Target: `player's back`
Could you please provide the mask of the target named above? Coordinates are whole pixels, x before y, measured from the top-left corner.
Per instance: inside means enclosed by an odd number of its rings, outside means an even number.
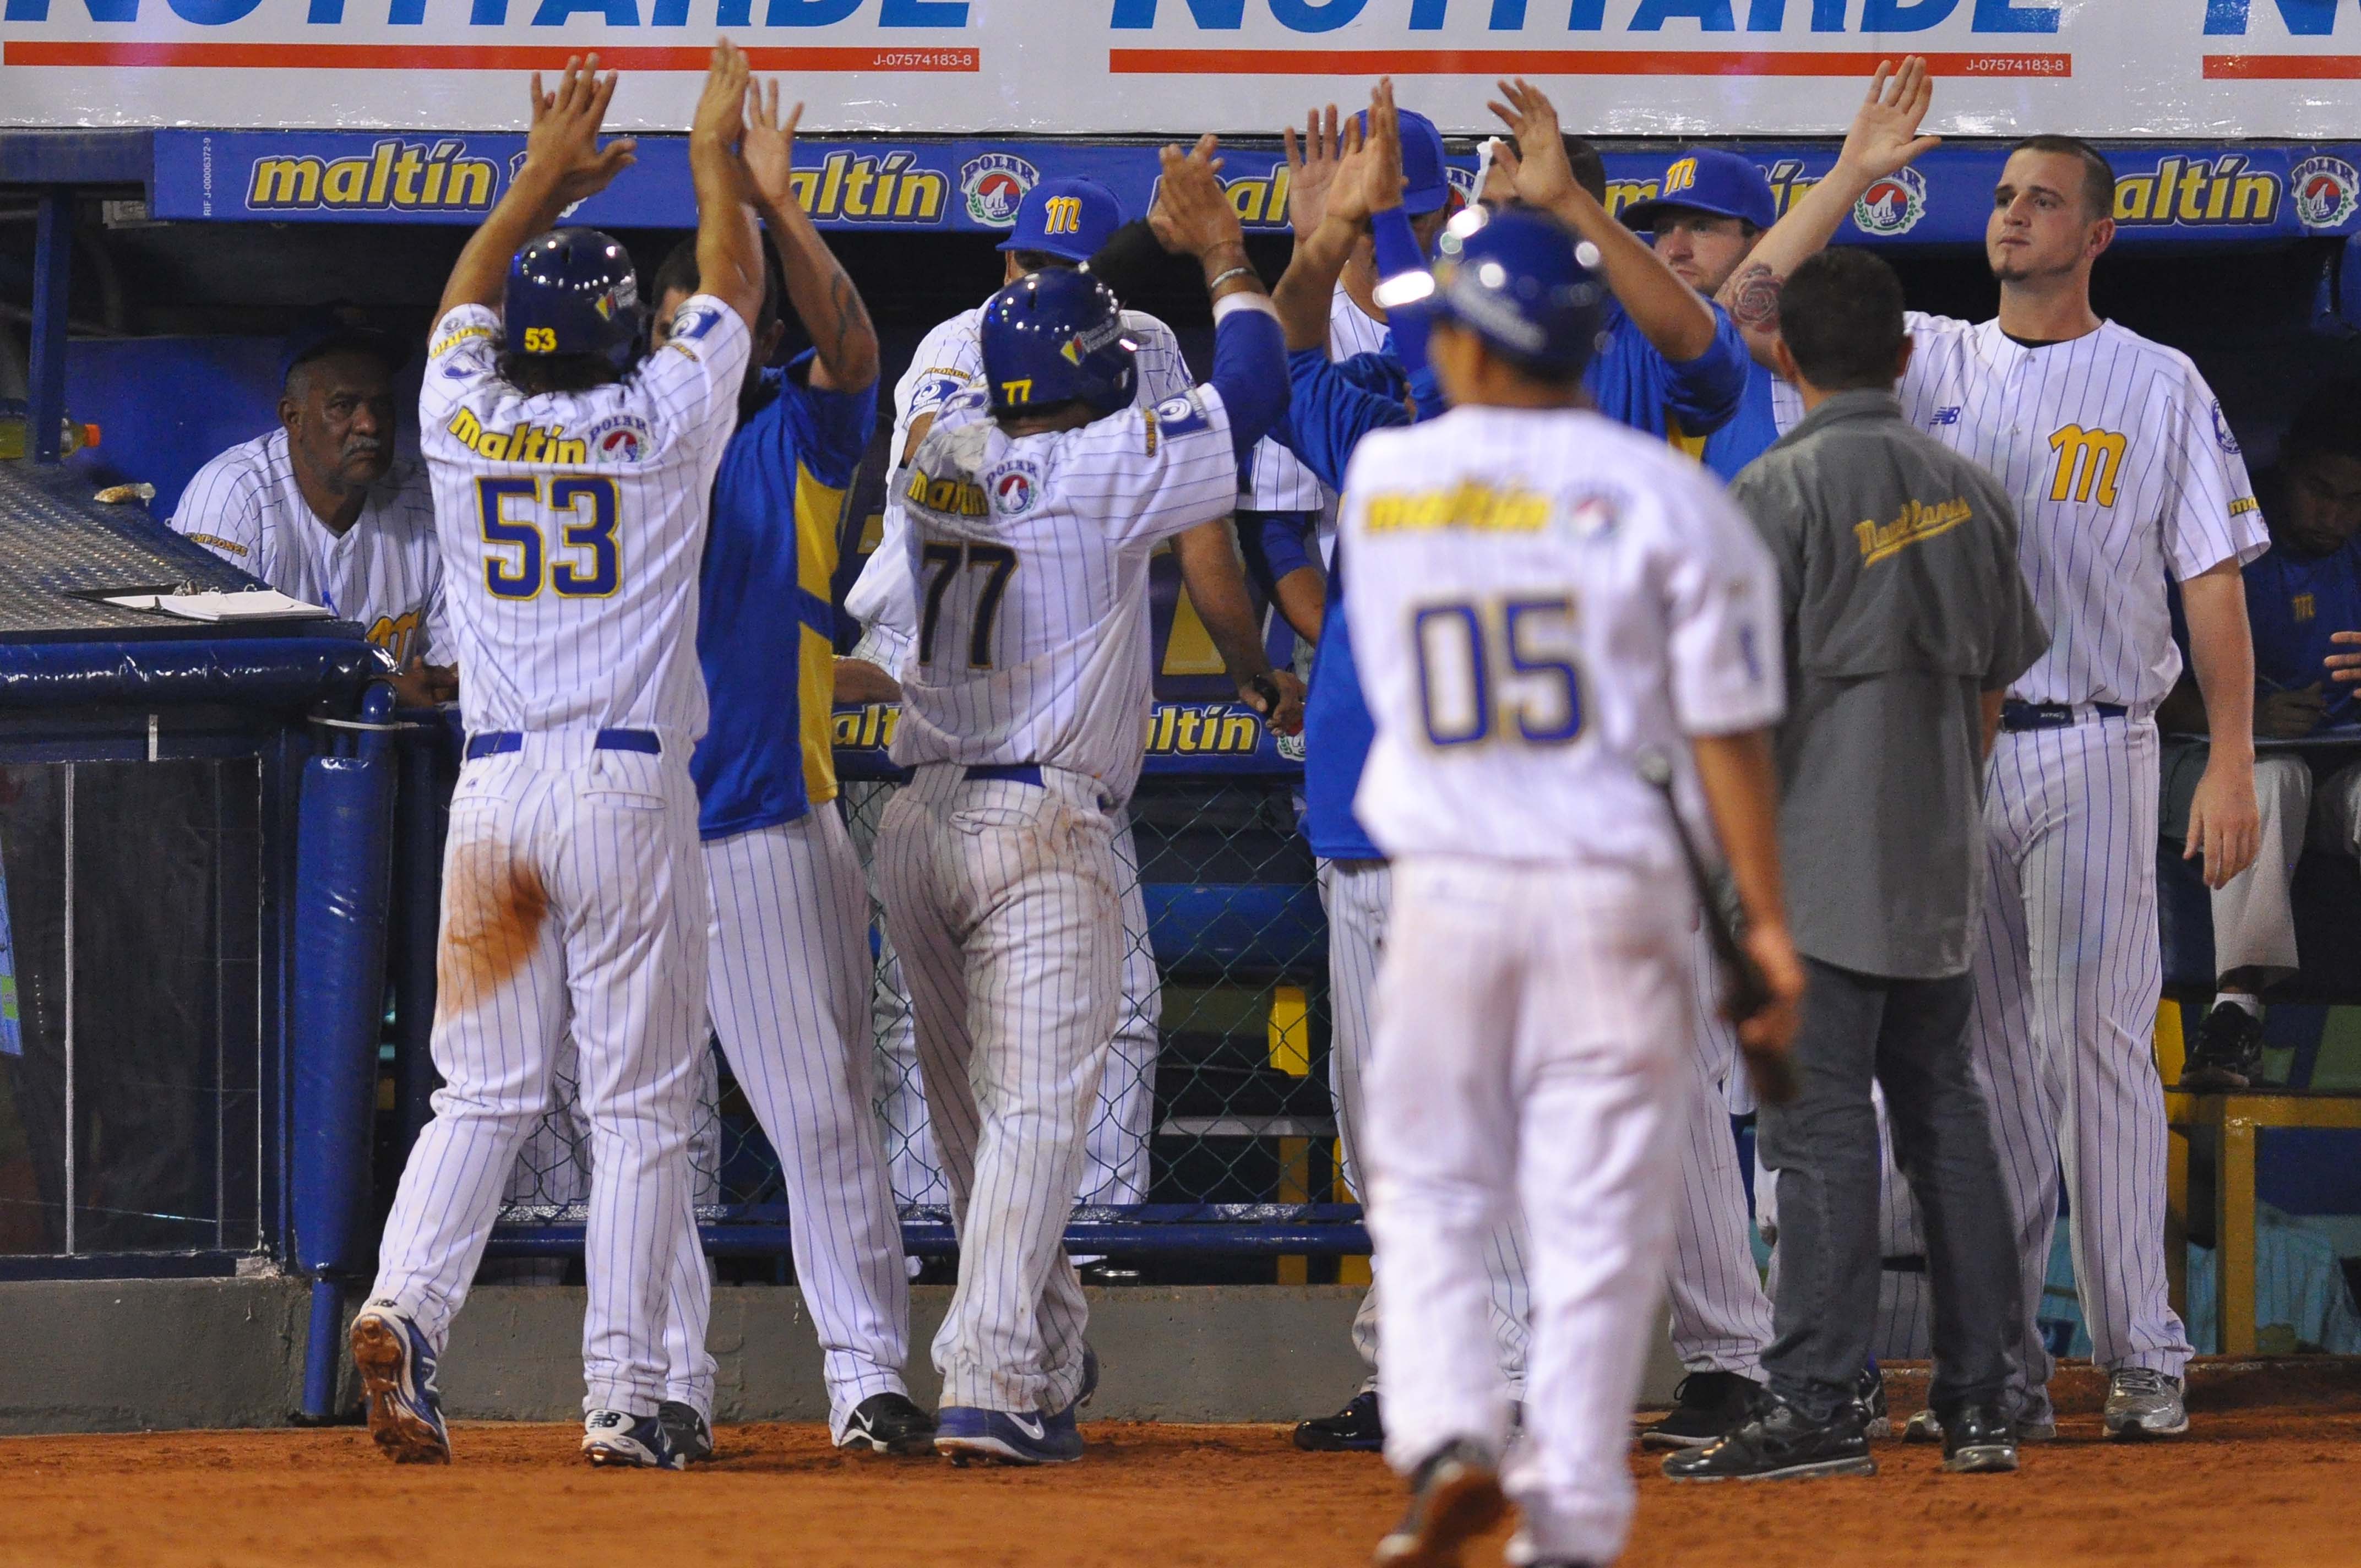
[[[697,575],[714,475],[731,431],[751,339],[734,311],[708,295],[684,304],[670,341],[619,381],[576,391],[528,394],[498,373],[499,318],[480,306],[455,310],[439,327],[422,390],[422,446],[433,477],[452,630],[463,672],[461,707],[468,732],[651,729],[686,751],[705,728],[706,696],[694,650]]]
[[[1360,443],[1348,472],[1341,532],[1356,666],[1378,730],[1355,809],[1386,854],[1450,854],[1672,871],[1679,862],[1662,800],[1634,769],[1642,752],[1656,751],[1675,766],[1693,810],[1686,737],[1760,728],[1779,717],[1781,699],[1777,581],[1764,549],[1708,474],[1664,444],[1589,412],[1464,407],[1422,425],[1374,433]]]
[[[2169,693],[2180,663],[2170,637],[2165,583],[2201,571],[2233,554],[2250,560],[2266,542],[2241,455],[2210,389],[2188,356],[2110,322],[2074,340],[2033,345],[2012,338],[1993,321],[1979,323],[1913,313],[1909,319],[1915,356],[1898,391],[1909,421],[1992,472],[2008,494],[2019,518],[2021,564],[2052,641],[2049,650],[2011,687],[2011,695],[2034,703],[2100,702],[2148,708]]]
[[[968,394],[947,407],[902,477],[909,523],[906,551],[919,612],[917,641],[903,674],[904,706],[892,752],[904,766],[938,761],[976,765],[1049,765],[1091,775],[1121,798],[1138,776],[1150,691],[1147,584],[1148,556],[1155,543],[1230,511],[1237,482],[1226,412],[1211,388],[1198,388],[1153,410],[1129,409],[1074,430],[1009,437],[991,419],[980,394]]]

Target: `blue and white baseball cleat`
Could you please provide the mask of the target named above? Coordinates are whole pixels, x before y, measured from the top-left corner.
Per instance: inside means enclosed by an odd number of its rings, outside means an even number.
[[[595,1409],[587,1414],[581,1451],[595,1467],[636,1467],[685,1470],[689,1457],[674,1446],[658,1414],[638,1416],[614,1409]]]
[[[1071,1463],[1082,1456],[1084,1446],[1071,1409],[1053,1414],[1040,1412],[1019,1414],[964,1407],[944,1407],[939,1413],[934,1444],[937,1451],[961,1467],[979,1461],[1018,1465]]]
[[[435,1384],[436,1357],[423,1334],[411,1319],[389,1302],[371,1302],[356,1316],[348,1343],[363,1381],[368,1427],[375,1444],[395,1463],[448,1464],[451,1445]]]

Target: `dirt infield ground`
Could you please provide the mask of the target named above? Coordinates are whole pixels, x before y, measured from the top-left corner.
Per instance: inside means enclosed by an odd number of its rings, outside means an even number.
[[[592,1472],[578,1462],[570,1428],[463,1424],[450,1470],[395,1469],[355,1430],[13,1439],[0,1444],[0,1563],[240,1568],[252,1564],[525,1565],[565,1563],[776,1563],[804,1568],[1058,1568],[1085,1564],[1358,1565],[1400,1503],[1397,1486],[1373,1456],[1296,1454],[1279,1428],[1087,1424],[1091,1456],[1071,1468],[1027,1473],[839,1458],[813,1426],[726,1428],[716,1464],[687,1475]],[[2101,1442],[2088,1374],[2061,1386],[2064,1431],[2015,1477],[1945,1477],[1932,1450],[1881,1444],[1876,1479],[1676,1489],[1635,1456],[1642,1497],[1631,1568],[2004,1568],[2017,1564],[2327,1564],[2361,1563],[2361,1395],[2350,1379],[2272,1371],[2198,1380],[2199,1430],[2179,1442],[2130,1449]],[[1896,1416],[1915,1406],[1905,1374],[1897,1376]],[[1499,1561],[1488,1546],[1470,1563]]]

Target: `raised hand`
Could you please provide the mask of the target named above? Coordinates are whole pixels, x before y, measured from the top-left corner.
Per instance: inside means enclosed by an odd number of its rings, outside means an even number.
[[[744,54],[727,38],[719,39],[711,54],[708,73],[693,115],[690,133],[693,150],[701,145],[737,154],[743,137],[750,71]]]
[[[1367,134],[1359,115],[1345,120],[1340,138],[1341,152],[1323,218],[1335,218],[1357,227],[1366,227],[1370,214],[1367,170],[1370,155]]]
[[[1318,227],[1343,151],[1337,106],[1331,103],[1323,110],[1308,111],[1301,143],[1292,126],[1283,129],[1283,141],[1290,175],[1288,210],[1290,226],[1298,237],[1308,236]]]
[[[1532,205],[1548,208],[1572,197],[1579,189],[1565,153],[1558,115],[1549,99],[1529,82],[1520,79],[1497,83],[1503,99],[1487,104],[1514,136],[1521,153],[1509,157],[1510,173],[1519,198]]]
[[[1398,115],[1390,78],[1382,79],[1373,90],[1367,117],[1369,129],[1362,175],[1366,208],[1372,214],[1399,207],[1406,181],[1402,169]]]
[[[1220,247],[1243,244],[1242,225],[1217,177],[1224,161],[1215,157],[1219,139],[1208,132],[1185,156],[1177,145],[1168,145],[1159,151],[1162,178],[1148,220],[1153,233],[1168,251],[1202,258]]]
[[[599,148],[598,134],[617,84],[618,73],[598,76],[598,56],[568,58],[555,92],[545,93],[540,72],[530,78],[531,114],[525,168],[551,181],[563,204],[570,205],[598,192],[635,161],[635,140],[619,137]]]
[[[779,109],[780,85],[775,79],[766,83],[754,85],[747,99],[741,154],[758,198],[782,209],[793,203],[791,178],[795,134],[806,106],[798,101],[782,122]]]
[[[1932,80],[1924,58],[1913,55],[1905,59],[1898,72],[1892,70],[1889,62],[1880,61],[1865,100],[1857,112],[1839,153],[1839,164],[1872,181],[1894,173],[1940,144],[1940,137],[1918,135],[1918,129],[1932,103]]]

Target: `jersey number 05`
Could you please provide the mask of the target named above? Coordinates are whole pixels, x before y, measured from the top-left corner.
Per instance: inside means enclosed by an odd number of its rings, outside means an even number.
[[[562,598],[608,598],[620,587],[619,501],[617,481],[603,476],[561,475],[557,476],[487,477],[477,480],[480,535],[489,548],[483,565],[485,587],[496,598],[521,601],[537,597],[545,584]],[[551,562],[550,533],[555,532],[560,558]]]
[[[1475,745],[1499,736],[1535,745],[1559,745],[1576,740],[1583,728],[1580,676],[1573,656],[1575,606],[1569,598],[1523,598],[1478,605],[1466,602],[1430,605],[1413,611],[1411,630],[1422,721],[1429,744],[1440,749]]]

